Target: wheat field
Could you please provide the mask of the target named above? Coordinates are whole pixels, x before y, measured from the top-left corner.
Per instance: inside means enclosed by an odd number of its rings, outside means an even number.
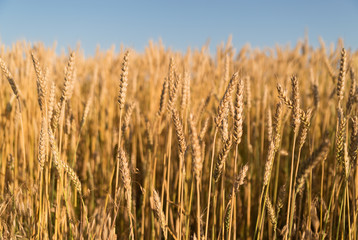
[[[355,74],[358,70],[358,52],[345,47],[342,40],[328,47],[321,39],[319,47],[311,47],[307,41],[300,41],[293,48],[278,46],[261,50],[253,49],[248,45],[236,51],[230,40],[218,46],[212,55],[207,45],[195,50],[189,48],[186,52],[176,52],[159,43],[150,42],[142,53],[122,47],[118,53],[113,49],[105,51],[97,50],[93,57],[85,57],[81,49],[69,49],[67,53],[57,54],[55,50],[40,43],[16,42],[10,48],[0,44],[0,239],[235,239],[358,239],[358,168],[357,164],[358,142],[358,87]]]

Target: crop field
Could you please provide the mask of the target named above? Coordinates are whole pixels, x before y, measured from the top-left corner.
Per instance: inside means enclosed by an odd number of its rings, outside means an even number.
[[[59,54],[52,48],[39,43],[17,42],[8,47],[0,46],[0,239],[200,239],[343,239],[356,240],[358,236],[358,106],[358,86],[355,74],[358,70],[358,51],[354,52],[340,40],[334,45],[326,46],[322,39],[318,47],[309,46],[308,41],[299,41],[294,47],[280,46],[258,50],[246,45],[237,51],[229,40],[212,51],[206,46],[177,53],[160,43],[149,42],[143,52],[122,48],[117,52],[113,49],[96,51],[93,57],[85,57],[82,49],[72,49]]]

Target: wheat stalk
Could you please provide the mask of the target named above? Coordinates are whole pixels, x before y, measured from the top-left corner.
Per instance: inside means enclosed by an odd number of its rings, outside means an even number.
[[[300,118],[301,114],[300,107],[299,90],[298,83],[298,79],[295,75],[291,77],[292,90],[292,94],[291,98],[292,106],[292,127],[294,132],[297,133],[299,128],[300,122]]]

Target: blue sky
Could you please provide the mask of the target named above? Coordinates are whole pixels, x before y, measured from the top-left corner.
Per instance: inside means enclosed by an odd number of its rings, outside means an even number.
[[[157,42],[161,39],[166,47],[170,47],[176,50],[186,51],[187,47],[200,48],[210,38],[210,51],[215,51],[217,45],[226,40],[231,33],[234,47],[238,49],[246,43],[250,43],[252,47],[272,47],[277,43],[281,45],[289,44],[294,47],[298,39],[303,39],[306,29],[309,36],[310,44],[318,47],[318,36],[322,37],[327,45],[332,42],[336,43],[338,37],[343,37],[346,46],[358,50],[358,1],[313,1],[292,1],[288,0],[268,1],[205,1],[201,0],[163,1],[148,0],[144,1],[100,1],[64,0],[60,1],[42,0],[0,0],[0,42],[8,46],[15,41],[25,39],[31,42],[42,41],[48,46],[52,46],[53,42],[57,40],[57,50],[66,49],[69,45],[74,49],[79,40],[86,55],[92,55],[98,44],[104,49],[108,49],[114,44],[119,48],[120,44],[142,51],[151,39]]]

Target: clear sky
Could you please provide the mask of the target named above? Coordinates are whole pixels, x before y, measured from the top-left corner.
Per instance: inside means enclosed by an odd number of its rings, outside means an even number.
[[[114,44],[119,48],[120,44],[142,51],[150,39],[156,42],[161,39],[166,47],[184,51],[187,47],[200,48],[209,38],[211,51],[215,51],[217,45],[232,35],[234,48],[240,49],[245,43],[250,43],[252,47],[260,47],[273,46],[277,43],[281,45],[289,44],[294,47],[298,39],[303,39],[306,29],[308,33],[310,44],[318,47],[318,36],[322,37],[327,45],[332,42],[336,43],[339,36],[344,39],[345,46],[358,49],[358,0],[336,1],[329,0],[321,1],[308,0],[295,1],[291,0],[243,1],[208,1],[198,0],[164,1],[148,0],[144,1],[134,0],[121,1],[89,0],[64,0],[60,1],[50,0],[0,0],[0,41],[8,46],[17,40],[25,39],[32,42],[41,41],[50,46],[57,40],[57,50],[65,49],[69,46],[75,48],[78,40],[86,54],[93,54],[98,44],[104,49],[108,49]]]

